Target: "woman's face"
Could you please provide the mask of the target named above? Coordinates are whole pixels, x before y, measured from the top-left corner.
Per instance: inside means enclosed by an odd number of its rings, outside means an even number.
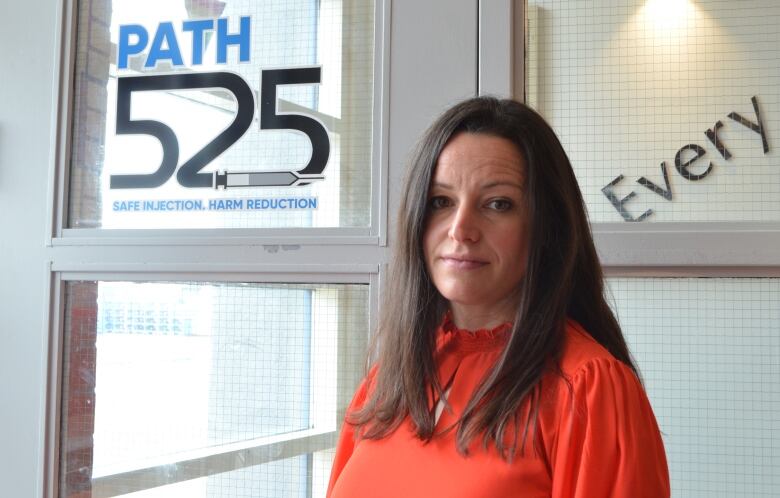
[[[527,249],[527,212],[525,208],[524,191],[526,165],[516,146],[506,139],[490,135],[463,132],[454,136],[442,150],[434,171],[428,195],[428,213],[423,239],[423,248],[426,266],[435,286],[453,307],[469,308],[484,313],[508,315],[503,318],[512,319],[517,305],[519,284],[525,272]]]

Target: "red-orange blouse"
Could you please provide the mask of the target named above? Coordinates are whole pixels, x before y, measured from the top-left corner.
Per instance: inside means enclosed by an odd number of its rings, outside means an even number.
[[[569,319],[560,367],[572,388],[556,373],[543,377],[537,436],[542,452],[526,451],[509,462],[502,459],[493,445],[484,450],[479,440],[471,444],[467,457],[456,450],[455,430],[446,431],[425,444],[415,437],[408,419],[392,434],[380,440],[354,439],[354,428],[345,422],[338,442],[327,498],[502,498],[506,497],[541,498],[664,498],[670,495],[668,470],[661,436],[645,392],[631,369],[613,357],[575,322]],[[453,411],[445,409],[437,423],[437,433],[455,424],[470,396],[484,375],[495,363],[508,339],[510,325],[505,324],[492,330],[467,331],[458,329],[446,318],[437,333],[437,356],[441,385],[452,387],[447,397]],[[349,410],[357,409],[366,401],[371,375],[357,390]]]

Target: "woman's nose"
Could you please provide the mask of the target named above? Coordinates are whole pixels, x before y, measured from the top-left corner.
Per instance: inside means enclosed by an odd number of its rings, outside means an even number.
[[[480,230],[477,213],[475,213],[473,209],[468,206],[462,205],[454,212],[449,229],[449,236],[453,239],[459,242],[467,241],[472,242],[478,241],[480,236]]]

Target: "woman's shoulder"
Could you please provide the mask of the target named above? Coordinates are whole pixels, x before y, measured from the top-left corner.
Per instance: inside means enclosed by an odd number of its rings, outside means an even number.
[[[631,369],[626,365],[617,359],[603,346],[596,341],[579,323],[572,319],[566,319],[565,334],[560,356],[558,360],[560,371],[566,378],[571,379],[588,371],[599,371],[620,366]]]
[[[561,405],[590,405],[593,409],[597,405],[609,405],[619,399],[631,399],[635,408],[645,409],[649,407],[641,381],[632,367],[616,358],[587,332],[584,327],[574,320],[567,319],[564,339],[555,370],[549,372],[542,381],[546,395],[547,404],[555,405],[558,414]]]
[[[539,416],[542,442],[553,477],[553,496],[572,496],[669,497],[668,471],[661,436],[650,403],[638,378],[630,366],[618,360],[602,346],[577,322],[568,319],[566,326],[566,334],[559,362],[560,371],[550,376],[541,402]]]
[[[542,380],[541,417],[547,428],[555,431],[562,424],[566,424],[571,417],[579,418],[583,413],[587,412],[596,417],[614,412],[614,407],[619,405],[631,410],[645,411],[652,413],[640,380],[632,368],[616,358],[603,346],[599,343],[576,321],[568,319],[566,323],[565,336],[555,369],[548,371]]]

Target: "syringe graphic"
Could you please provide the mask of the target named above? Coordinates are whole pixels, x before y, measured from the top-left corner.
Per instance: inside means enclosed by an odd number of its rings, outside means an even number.
[[[324,179],[324,175],[301,175],[293,171],[272,171],[250,172],[241,172],[215,171],[213,174],[213,187],[216,189],[222,188],[223,189],[241,187],[261,187],[284,186],[301,186],[309,184],[310,182]]]

